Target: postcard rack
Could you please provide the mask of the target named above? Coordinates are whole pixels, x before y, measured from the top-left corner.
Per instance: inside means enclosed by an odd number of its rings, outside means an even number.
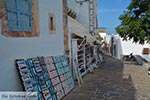
[[[72,42],[72,51],[71,49],[72,53],[72,57],[73,69],[73,75],[74,79],[77,79],[78,81],[79,86],[83,83],[82,78],[82,77],[94,68],[92,65],[93,65],[93,62],[92,62],[94,58],[92,55],[93,51],[92,49],[92,54],[91,52],[91,48],[93,49],[93,47],[83,39],[72,39],[71,44]]]
[[[67,60],[65,55],[60,56],[40,57],[24,59],[19,59],[15,60],[18,71],[23,85],[25,91],[30,92],[38,92],[38,100],[60,100],[71,91],[74,87],[74,83]]]

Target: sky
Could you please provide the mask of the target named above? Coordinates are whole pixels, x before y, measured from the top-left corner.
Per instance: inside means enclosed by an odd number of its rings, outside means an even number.
[[[130,0],[99,0],[98,3],[98,23],[99,27],[105,27],[107,32],[107,34],[117,34],[117,31],[116,33],[115,27],[116,27],[122,22],[119,20],[119,16],[124,13],[122,12],[125,11],[129,4],[130,4]]]

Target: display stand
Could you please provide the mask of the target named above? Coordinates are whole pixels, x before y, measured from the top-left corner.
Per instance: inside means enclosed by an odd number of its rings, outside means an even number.
[[[70,68],[68,64],[67,59],[65,55],[61,55],[63,56],[59,56],[39,57],[31,58],[24,60],[26,59],[19,59],[15,60],[18,71],[24,87],[24,90],[28,92],[37,92],[38,94],[38,100],[60,100],[71,91],[74,87],[74,82],[71,73]]]
[[[74,79],[77,79],[78,81],[79,87],[81,84],[82,82],[83,84],[82,78],[89,70],[90,72],[92,68],[93,69],[91,65],[92,61],[94,58],[91,54],[90,47],[91,49],[90,43],[89,45],[86,41],[86,39],[72,39],[72,57],[73,67],[76,67],[74,68],[73,69],[73,75]]]

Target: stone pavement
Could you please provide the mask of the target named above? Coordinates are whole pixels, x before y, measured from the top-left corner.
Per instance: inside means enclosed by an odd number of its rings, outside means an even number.
[[[147,69],[146,65],[142,66],[139,66],[131,64],[125,64],[121,61],[117,59],[115,59],[111,57],[105,56],[106,62],[97,69],[95,69],[93,73],[90,73],[86,75],[83,79],[84,82],[82,86],[78,87],[78,85],[76,85],[75,89],[69,93],[70,94],[63,98],[63,100],[150,100],[150,76],[147,75]]]
[[[129,74],[131,75],[132,79],[132,81],[136,90],[136,97],[137,99],[135,100],[150,100],[150,75],[147,74],[148,65],[149,67],[150,65],[148,64],[144,64],[143,66],[129,65],[131,64],[127,65],[127,63],[124,68],[124,73]]]

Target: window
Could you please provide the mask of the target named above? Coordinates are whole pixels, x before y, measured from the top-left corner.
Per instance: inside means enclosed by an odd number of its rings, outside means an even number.
[[[11,31],[18,31],[31,32],[32,30],[32,15],[31,4],[31,0],[7,0],[7,4],[6,9],[7,7],[8,21],[8,30]]]
[[[49,29],[50,33],[52,33],[56,31],[56,27],[55,18],[54,14],[49,13]]]
[[[53,17],[50,17],[50,24],[51,22],[50,26],[50,30],[54,30],[54,21]]]

